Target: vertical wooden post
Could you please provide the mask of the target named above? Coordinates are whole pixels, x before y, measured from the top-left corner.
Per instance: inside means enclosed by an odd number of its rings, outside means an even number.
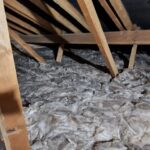
[[[58,50],[56,58],[56,62],[60,63],[62,61],[64,50],[64,45],[60,45],[58,48]]]
[[[27,132],[23,115],[22,111],[22,107],[19,89],[17,80],[15,67],[13,57],[10,41],[6,19],[6,15],[4,9],[4,5],[3,0],[0,0],[0,108],[1,112],[0,116],[0,120],[2,124],[0,125],[3,134],[5,143],[8,150],[30,150],[27,136]]]
[[[94,36],[101,52],[104,57],[108,67],[112,75],[112,76],[116,76],[118,74],[118,70],[115,63],[111,53],[105,36],[100,22],[96,13],[96,11],[93,4],[92,0],[78,0],[79,5],[86,19],[90,29]]]

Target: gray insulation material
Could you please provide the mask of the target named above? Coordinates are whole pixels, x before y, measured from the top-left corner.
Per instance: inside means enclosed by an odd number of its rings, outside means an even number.
[[[149,73],[150,60],[148,55],[144,53],[137,55],[136,66],[133,70],[126,69],[115,78],[113,80],[109,73],[103,71],[99,68],[105,68],[105,63],[98,51],[88,50],[72,50],[72,54],[89,63],[78,62],[68,57],[64,56],[61,64],[56,63],[54,59],[53,51],[47,48],[37,51],[47,60],[47,64],[40,64],[28,57],[19,55],[15,55],[15,59],[17,71],[24,108],[24,112],[29,133],[30,143],[32,147],[32,150],[129,150],[141,150],[150,150],[150,71]],[[124,65],[124,62],[117,53],[113,53],[118,68],[122,69]],[[129,57],[126,53],[124,57],[128,58]]]

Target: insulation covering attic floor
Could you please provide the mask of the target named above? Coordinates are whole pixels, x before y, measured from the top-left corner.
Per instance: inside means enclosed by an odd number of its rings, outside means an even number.
[[[21,55],[15,55],[15,60],[17,72],[24,108],[24,113],[26,118],[30,141],[32,150],[150,150],[150,67],[149,69],[150,63],[149,55],[145,53],[138,53],[137,55],[135,68],[131,70],[126,69],[115,78],[113,80],[109,73],[102,71],[100,66],[106,66],[98,51],[90,50],[78,50],[74,49],[70,52],[66,52],[66,55],[70,55],[76,59],[66,56],[63,57],[62,63],[59,64],[55,62],[53,51],[47,48],[42,48],[36,51],[47,60],[47,64],[40,64],[28,57]],[[112,53],[119,68],[122,69],[124,65],[124,61],[120,58],[118,53]],[[128,58],[128,54],[124,54],[124,57]],[[80,61],[75,60],[80,56]]]

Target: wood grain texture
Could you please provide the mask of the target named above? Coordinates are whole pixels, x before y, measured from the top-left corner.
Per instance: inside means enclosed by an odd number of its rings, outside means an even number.
[[[67,0],[52,0],[62,8],[75,19],[86,29],[89,30],[89,28],[84,18],[80,12]]]
[[[7,134],[7,139],[5,139],[5,143],[8,149],[13,150],[30,150],[27,136],[27,132],[23,115],[22,110],[22,106],[19,89],[14,62],[13,57],[10,41],[8,30],[4,8],[3,0],[1,0],[0,3],[0,54],[0,71],[1,69],[0,76],[0,102],[1,118],[1,122],[3,119],[3,124],[1,127],[5,128],[6,134]],[[4,135],[4,139],[5,137],[6,135]]]
[[[11,14],[6,12],[6,14],[7,20],[11,21],[25,28],[26,29],[31,31],[36,34],[40,34],[41,32],[36,28],[24,21]]]
[[[12,39],[16,42],[26,51],[27,51],[27,53],[31,55],[34,59],[40,62],[45,63],[45,62],[44,58],[40,56],[26,43],[16,32],[9,28],[9,31],[11,39]]]
[[[99,1],[101,5],[109,16],[119,30],[121,31],[125,30],[123,26],[120,22],[119,20],[113,11],[110,7],[106,0],[99,0]]]
[[[35,0],[37,1],[33,0],[30,0],[31,2],[42,10],[53,18],[59,22],[71,31],[77,33],[75,32],[80,32],[80,30],[73,24],[68,20],[60,13],[52,7],[45,2],[41,0]]]
[[[63,57],[64,47],[65,46],[61,45],[58,47],[58,50],[56,58],[56,62],[60,63],[61,62]]]
[[[22,4],[15,0],[4,0],[5,4],[5,6],[17,13],[22,16],[34,23],[47,30],[53,33],[61,33],[61,30],[57,28],[57,27],[53,25],[42,17],[40,16],[36,13],[32,11],[28,8],[26,7]]]
[[[91,31],[93,34],[98,46],[99,46],[99,48],[106,62],[107,68],[108,66],[110,73],[111,71],[112,76],[116,76],[118,74],[118,70],[115,63],[109,48],[106,38],[104,33],[100,22],[96,13],[96,11],[94,7],[93,2],[90,0],[78,0],[79,5],[85,17],[85,19],[86,19]]]
[[[120,19],[126,28],[128,30],[132,30],[133,29],[133,25],[131,20],[123,4],[121,0],[110,0],[110,2],[112,6],[115,10]]]
[[[33,33],[29,31],[28,31],[23,28],[20,27],[13,23],[9,22],[8,21],[8,26],[15,30],[16,30],[26,35],[28,35],[29,33],[29,35]]]
[[[44,34],[38,35],[19,35],[28,43],[51,44],[88,44],[96,44],[96,42],[92,33],[77,33],[75,34],[63,34],[55,35],[57,34],[42,35]],[[142,45],[150,45],[150,30],[141,30],[139,31],[126,31],[108,32],[104,32],[105,35],[107,40],[108,44],[113,45],[131,45],[135,44]]]

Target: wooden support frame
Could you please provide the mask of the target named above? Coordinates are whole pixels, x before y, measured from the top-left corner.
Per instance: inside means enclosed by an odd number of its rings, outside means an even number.
[[[115,1],[117,0],[110,0],[111,5],[112,5],[120,19],[128,31],[129,30],[135,30],[138,28],[133,26],[135,25],[133,25],[131,20],[128,14],[128,13],[125,8],[121,0]],[[136,44],[134,45],[133,46],[131,50],[131,53],[128,66],[129,69],[133,69],[135,62],[136,54],[138,46]]]
[[[11,21],[23,27],[23,28],[27,29],[36,34],[40,34],[41,32],[37,29],[31,25],[20,19],[15,16],[14,16],[11,14],[6,12],[7,20]]]
[[[3,0],[1,0],[0,3],[0,50],[0,71],[1,69],[0,76],[0,118],[1,128],[6,147],[7,150],[30,150],[27,136],[27,132],[23,115],[22,111],[22,107],[20,95],[19,90],[16,73],[13,57],[8,30],[4,8]]]
[[[109,16],[119,30],[121,31],[125,30],[123,26],[120,22],[116,15],[115,15],[113,11],[110,7],[106,0],[99,0],[99,2]]]
[[[63,34],[55,35],[57,34],[41,35],[20,35],[24,40],[24,41],[28,43],[39,44],[77,44],[85,44],[87,45],[96,44],[96,42],[92,33],[80,33],[76,34]],[[113,45],[135,45],[133,44],[142,45],[150,45],[150,30],[137,30],[135,31],[124,31],[108,32],[104,32],[105,36],[107,40],[108,44]]]
[[[28,8],[23,5],[17,1],[15,0],[4,0],[5,4],[5,6],[9,8],[13,11],[24,17],[34,23],[47,30],[48,31],[52,32],[53,33],[61,33],[61,30],[55,26],[50,23],[46,20],[34,12],[32,11]]]
[[[31,35],[33,33],[31,32],[30,32],[20,27],[13,23],[8,21],[8,26],[13,29],[17,31],[26,35]]]
[[[62,8],[75,19],[86,29],[89,31],[89,28],[84,18],[80,12],[67,0],[52,0]]]
[[[11,39],[12,39],[18,43],[23,49],[27,51],[27,53],[31,55],[34,59],[40,62],[45,63],[46,62],[43,57],[40,56],[27,44],[16,32],[9,28],[9,31]]]
[[[86,20],[87,20],[87,24],[88,23],[92,33],[93,33],[93,34],[101,52],[104,57],[105,60],[108,68],[114,78],[118,73],[118,70],[115,63],[111,53],[105,36],[101,25],[97,15],[92,1],[90,0],[78,0],[79,5],[84,15]]]
[[[112,6],[116,12],[122,22],[128,31],[129,30],[133,30],[133,25],[131,20],[123,4],[121,0],[110,0],[110,2]]]
[[[33,0],[30,0],[32,3],[38,7],[47,14],[49,15],[59,22],[71,31],[75,33],[78,32],[80,32],[80,30],[73,24],[68,20],[61,14],[58,12],[52,7],[48,4],[42,0],[35,0],[37,1]]]

